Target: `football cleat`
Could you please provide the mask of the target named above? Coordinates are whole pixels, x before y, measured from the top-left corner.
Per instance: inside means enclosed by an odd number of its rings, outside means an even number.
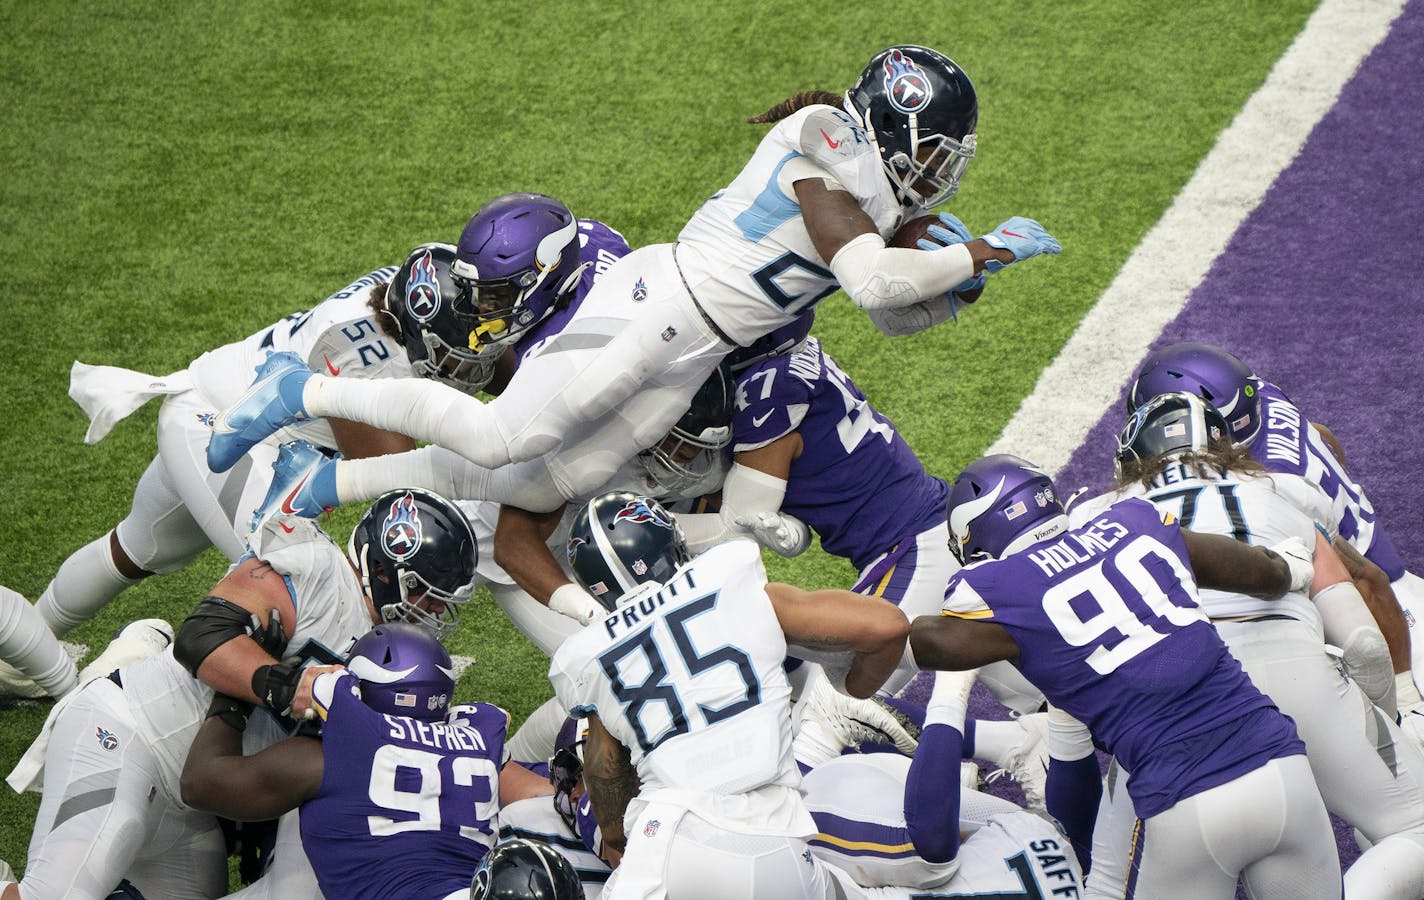
[[[255,532],[263,522],[270,518],[282,516],[295,516],[313,518],[340,505],[336,495],[335,476],[335,458],[328,457],[308,441],[300,440],[282,444],[273,466],[272,482],[261,504],[255,510],[249,528]]]
[[[302,404],[302,391],[308,379],[314,374],[295,352],[270,353],[264,362],[257,367],[255,380],[243,395],[231,406],[217,415],[211,423],[212,432],[207,449],[207,462],[213,472],[226,472],[253,447],[280,429],[308,419]]]
[[[49,693],[27,675],[8,663],[0,659],[0,697],[15,699],[38,699],[47,697]]]
[[[907,756],[913,754],[918,745],[919,729],[903,714],[879,698],[856,699],[838,692],[824,679],[816,679],[809,687],[805,699],[802,727],[810,723],[832,738],[842,749],[854,747],[864,742],[891,744]]]
[[[1048,765],[1048,713],[1035,713],[1022,716],[1015,720],[1025,733],[1021,741],[1009,755],[1003,768],[995,771],[986,778],[986,782],[991,782],[1007,772],[1022,789],[1025,796],[1025,806],[1033,812],[1046,812],[1046,780]]]
[[[116,670],[154,656],[168,648],[174,640],[174,633],[171,625],[162,619],[142,619],[130,623],[119,630],[104,651],[79,673],[80,685],[97,678],[105,677]]]

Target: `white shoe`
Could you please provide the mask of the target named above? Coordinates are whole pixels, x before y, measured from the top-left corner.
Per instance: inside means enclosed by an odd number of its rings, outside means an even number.
[[[835,691],[825,679],[817,679],[810,687],[804,705],[804,719],[814,722],[845,748],[867,741],[892,744],[904,754],[912,755],[918,745],[919,729],[902,713],[878,698],[856,699]]]
[[[1025,806],[1032,811],[1046,812],[1046,798],[1045,793],[1048,762],[1048,713],[1034,713],[1021,716],[1015,722],[1026,732],[1019,745],[1009,754],[1005,767],[990,774],[986,781],[994,780],[1005,772],[1009,773],[1022,789],[1025,796]]]
[[[970,760],[963,760],[961,763],[960,774],[960,781],[962,789],[977,790],[980,785],[980,769],[977,763]]]
[[[47,691],[34,682],[31,678],[7,662],[0,660],[0,696],[9,699],[36,699],[48,697]]]
[[[159,619],[142,619],[130,623],[119,630],[106,649],[79,673],[79,683],[83,684],[96,678],[105,677],[115,670],[161,653],[174,641],[174,631],[167,621]]]

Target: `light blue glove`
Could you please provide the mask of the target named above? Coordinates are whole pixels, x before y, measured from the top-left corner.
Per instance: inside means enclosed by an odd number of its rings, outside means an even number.
[[[929,227],[926,232],[927,236],[917,241],[917,249],[932,251],[972,240],[972,234],[966,225],[957,217],[949,213],[942,212],[937,215],[944,227],[936,225]],[[954,303],[952,294],[984,289],[987,277],[982,273],[978,276],[972,277],[951,288],[949,300]],[[957,324],[957,313],[952,316]]]
[[[993,231],[982,236],[983,240],[996,249],[1006,249],[1013,253],[1015,262],[1043,253],[1060,254],[1062,250],[1060,243],[1054,238],[1035,220],[1017,216],[1005,221]],[[995,273],[1009,264],[992,259],[985,262],[985,271]]]

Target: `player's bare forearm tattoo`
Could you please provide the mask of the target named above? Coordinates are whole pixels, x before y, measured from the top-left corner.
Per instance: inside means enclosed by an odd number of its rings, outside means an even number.
[[[850,649],[850,642],[843,638],[818,635],[797,634],[792,642],[797,646],[812,650],[833,651],[842,651]]]
[[[639,793],[640,782],[630,759],[629,751],[619,743],[594,718],[585,744],[583,777],[595,818],[601,829],[605,844],[621,852],[627,843],[623,827],[623,817],[631,800]]]
[[[265,562],[258,562],[260,563],[248,571],[248,577],[253,580],[262,580],[274,571],[271,565]]]

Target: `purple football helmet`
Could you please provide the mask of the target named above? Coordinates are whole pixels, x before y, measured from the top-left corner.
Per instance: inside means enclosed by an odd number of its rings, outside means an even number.
[[[1178,391],[1153,397],[1134,411],[1118,436],[1115,469],[1120,476],[1122,465],[1132,461],[1146,461],[1163,456],[1206,451],[1213,441],[1228,438],[1229,430],[1226,420],[1211,404],[1186,391]]]
[[[580,264],[578,221],[564,204],[550,197],[529,192],[504,195],[486,204],[468,221],[459,238],[456,257],[450,272],[461,292],[454,309],[470,325],[470,345],[476,351],[513,342],[571,299],[586,266]]]
[[[396,622],[377,625],[356,641],[348,655],[346,668],[359,679],[361,700],[368,706],[381,713],[427,720],[444,720],[455,685],[455,674],[450,655],[437,638],[426,629],[414,624]]]
[[[1259,432],[1261,423],[1259,394],[1261,383],[1248,366],[1237,357],[1214,345],[1194,342],[1182,342],[1166,346],[1152,352],[1144,359],[1128,392],[1126,409],[1130,413],[1158,395],[1182,391],[1200,396],[1215,408],[1227,422],[1233,441],[1242,446],[1249,445]]]
[[[573,834],[578,832],[576,821],[576,801],[571,794],[582,779],[583,761],[583,751],[588,731],[588,719],[580,717],[566,719],[556,736],[554,753],[548,761],[550,783],[554,786],[553,802],[555,810]]]
[[[813,308],[803,312],[792,322],[779,327],[746,347],[740,347],[732,351],[726,358],[726,362],[733,374],[739,373],[768,358],[788,353],[807,338],[814,322],[815,312]]]
[[[844,97],[845,110],[862,125],[900,202],[928,209],[945,202],[957,192],[960,179],[976,151],[977,95],[969,78],[957,64],[939,52],[922,46],[906,45],[885,49],[874,57]]]
[[[984,457],[966,466],[952,484],[947,506],[951,551],[962,564],[988,559],[997,559],[1024,546],[1066,531],[1067,518],[1050,477],[1043,471],[1024,459],[1006,453]]]

